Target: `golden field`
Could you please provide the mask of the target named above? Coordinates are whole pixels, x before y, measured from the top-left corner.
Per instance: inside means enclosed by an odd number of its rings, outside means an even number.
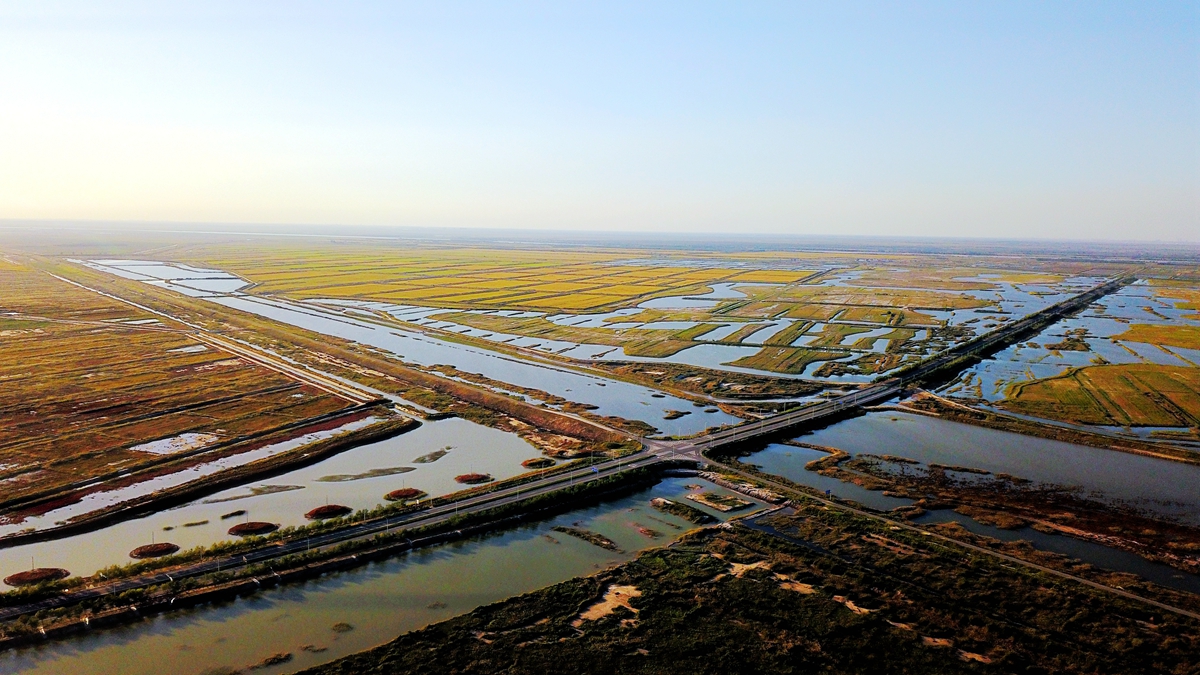
[[[1013,385],[1001,406],[1016,412],[1078,424],[1132,426],[1200,426],[1200,368],[1194,368],[1148,364],[1091,366],[1072,370],[1056,377]]]

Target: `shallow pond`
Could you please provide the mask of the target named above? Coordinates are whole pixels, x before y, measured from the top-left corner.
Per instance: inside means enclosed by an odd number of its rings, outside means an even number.
[[[701,416],[688,416],[674,420],[664,419],[669,410],[687,409],[692,402],[672,396],[656,397],[657,390],[629,383],[524,360],[477,347],[454,343],[417,333],[409,333],[338,314],[326,313],[318,308],[306,307],[244,296],[224,296],[210,299],[220,304],[315,331],[387,350],[409,362],[425,365],[452,364],[462,371],[482,374],[495,380],[540,390],[577,402],[596,406],[595,413],[645,421],[668,435],[684,435],[698,432],[710,426],[740,422],[739,418],[722,412]],[[539,344],[547,341],[530,338],[521,338]]]
[[[498,480],[527,472],[520,463],[541,453],[518,436],[456,418],[430,422],[404,434],[351,449],[313,465],[223,491],[174,508],[70,537],[0,549],[0,577],[27,568],[32,558],[38,566],[61,567],[83,576],[107,565],[130,563],[129,550],[152,541],[176,543],[185,549],[237,538],[226,534],[231,526],[250,520],[271,522],[283,526],[307,524],[302,514],[328,502],[366,510],[384,502],[384,494],[403,487],[415,487],[435,496],[463,489],[453,477],[468,472],[488,473]],[[449,447],[444,457],[428,463],[414,463],[415,458]],[[248,513],[226,518],[221,517],[242,509]],[[377,475],[398,468],[412,471]]]
[[[757,465],[765,472],[783,477],[793,482],[811,487],[835,497],[851,500],[868,507],[883,511],[912,504],[911,500],[883,495],[881,491],[868,490],[857,485],[804,469],[805,465],[811,461],[827,457],[828,453],[818,450],[785,444],[773,443],[741,461]]]
[[[1196,524],[1200,522],[1200,499],[1194,487],[1200,479],[1200,468],[1157,459],[1022,436],[904,413],[879,412],[846,421],[798,439],[806,442],[840,448],[852,454],[895,454],[928,463],[969,466],[1017,475],[1039,481],[1082,485],[1137,505]],[[1043,533],[1029,528],[1003,530],[982,524],[947,509],[926,513],[917,522],[959,522],[972,532],[1008,541],[1027,540],[1040,549],[1064,554],[1105,569],[1136,574],[1161,585],[1200,594],[1200,578],[1125,551],[1070,537]],[[784,444],[772,444],[741,461],[758,465],[765,471],[880,511],[911,504],[910,500],[892,497],[804,469],[805,463],[828,456],[826,452]],[[1144,491],[1127,478],[1133,475],[1150,487]],[[1161,496],[1158,500],[1139,500],[1143,493]]]
[[[410,362],[423,365],[452,364],[464,371],[480,373],[497,380],[549,392],[569,400],[596,406],[595,413],[648,422],[670,436],[697,433],[710,426],[740,422],[739,418],[723,412],[704,415],[693,415],[671,420],[664,417],[671,410],[687,409],[691,402],[671,396],[660,398],[652,396],[657,390],[624,382],[531,362],[483,349],[454,343],[417,333],[407,333],[310,304],[301,305],[242,295],[214,295],[208,300],[233,308],[325,334],[339,337],[386,350]],[[109,265],[91,264],[96,268],[111,272],[137,270],[154,267],[158,279],[170,273],[159,269],[170,267],[159,263],[132,266],[129,261],[111,261]],[[573,343],[557,343],[555,349],[570,348]],[[547,341],[521,337],[533,344]],[[181,269],[177,274],[183,278],[187,273]],[[194,284],[189,279],[178,283]],[[517,316],[537,313],[512,313]],[[236,277],[226,274],[225,281]]]
[[[373,324],[359,320],[361,308],[386,312],[398,320],[493,341],[581,359],[629,360],[648,362],[661,361],[754,374],[781,374],[729,365],[739,358],[755,353],[764,341],[794,323],[785,319],[772,321],[737,345],[699,345],[664,358],[630,357],[620,348],[519,336],[472,329],[433,317],[444,309],[350,299],[325,299],[294,305],[258,300],[252,305],[231,296],[221,296],[215,292],[233,292],[247,283],[242,278],[215,270],[200,270],[181,265],[147,261],[114,260],[92,262],[93,267],[160,285],[321,332],[338,335],[403,354],[409,360],[426,365],[448,363],[522,386],[542,389],[571,400],[601,407],[599,412],[649,422],[670,435],[694,433],[703,429],[696,420],[661,420],[661,415],[636,408],[643,403],[662,410],[680,409],[679,405],[656,406],[635,396],[622,396],[621,400],[636,404],[623,406],[611,397],[579,393],[587,384],[558,382],[561,376],[550,376],[545,387],[533,383],[543,366],[525,364],[535,370],[517,374],[484,356],[465,354],[469,350],[502,359],[510,358],[428,337],[425,345],[413,345],[407,336],[394,332],[385,338],[360,333],[373,330]],[[599,314],[544,313],[497,310],[467,310],[504,316],[543,317],[555,324],[619,330],[627,328],[681,330],[697,324],[690,321],[631,322],[611,323],[646,309],[711,309],[726,300],[746,297],[738,288],[772,286],[758,283],[714,283],[711,292],[658,298],[641,303],[638,307]],[[1074,277],[1053,285],[997,283],[996,289],[965,293],[993,304],[988,310],[922,311],[945,323],[958,324],[975,320],[977,333],[995,325],[990,310],[1009,318],[1035,311],[1101,282],[1097,277]],[[359,325],[354,338],[318,320],[323,316],[347,317]],[[858,271],[826,277],[819,285],[853,287]],[[737,323],[723,326],[699,338],[703,343],[723,339],[742,327]],[[893,330],[889,327],[879,327],[871,332],[845,338],[843,349],[862,338],[883,335]],[[887,341],[877,341],[870,349],[858,351],[842,360],[851,361],[863,353],[877,353],[886,349]],[[866,382],[874,376],[845,375],[823,379],[840,382]],[[811,333],[792,342],[798,347],[817,338]],[[792,377],[813,377],[819,363]],[[576,396],[564,395],[568,387]]]
[[[41,515],[28,517],[19,522],[0,525],[0,533],[5,535],[29,529],[43,529],[51,527],[58,522],[147,495],[210,475],[274,456],[320,440],[335,437],[382,420],[378,418],[367,418],[358,421],[345,424],[334,429],[309,433],[289,440],[271,444],[264,447],[196,465],[190,468],[136,483],[130,486],[88,494],[76,503],[51,510]]]
[[[292,672],[379,645],[405,632],[470,611],[474,608],[625,562],[642,550],[667,544],[694,525],[649,507],[651,497],[681,498],[698,479],[671,478],[639,493],[512,530],[410,553],[392,560],[298,584],[261,592],[249,598],[155,617],[134,625],[104,630],[38,647],[0,653],[0,673],[96,675],[150,675],[164,672],[164,663],[174,675],[197,675],[218,667],[243,668],[276,653],[293,653],[291,662],[254,671],[264,673]],[[550,529],[556,525],[574,525],[600,533],[617,543],[625,552],[611,552]],[[658,531],[662,536],[654,540],[638,531],[639,526]],[[331,628],[337,623],[348,623],[354,630],[337,633]],[[727,494],[724,490],[705,483],[706,489]],[[326,651],[302,651],[306,644]],[[724,521],[728,516],[709,511]]]

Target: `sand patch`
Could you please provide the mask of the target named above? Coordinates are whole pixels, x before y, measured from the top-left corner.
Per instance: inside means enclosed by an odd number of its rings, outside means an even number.
[[[944,647],[951,647],[953,644],[951,640],[943,638],[935,638],[927,636],[922,636],[922,641],[926,646],[943,648]]]
[[[749,571],[755,569],[769,569],[770,565],[767,561],[760,561],[750,564],[731,563],[727,562],[731,567],[730,574],[735,577],[740,578]]]
[[[816,589],[812,585],[792,580],[782,575],[777,575],[777,579],[781,581],[780,585],[781,589],[794,591],[803,594],[816,594]]]
[[[177,436],[157,440],[130,447],[129,450],[161,455],[169,455],[201,448],[218,440],[218,436],[212,434],[198,433],[185,433]]]
[[[754,569],[770,569],[770,563],[764,560],[749,564],[735,563],[726,561],[721,554],[709,554],[713,557],[732,567],[728,575],[737,578],[741,578],[747,572]],[[726,575],[722,574],[715,577],[718,579]],[[779,578],[787,578],[780,575],[775,575]]]
[[[636,614],[639,610],[630,606],[631,599],[643,595],[635,586],[613,584],[608,587],[602,599],[589,607],[576,619],[572,622],[572,626],[579,627],[585,621],[594,621],[612,614],[619,607],[624,607]]]
[[[876,611],[871,609],[864,608],[857,605],[851,600],[843,596],[833,596],[833,600],[842,604],[848,609],[854,613],[864,615]]]

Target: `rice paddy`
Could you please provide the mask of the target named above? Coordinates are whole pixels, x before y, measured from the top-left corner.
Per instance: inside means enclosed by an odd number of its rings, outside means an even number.
[[[1113,338],[1117,340],[1173,347],[1181,347],[1187,349],[1200,350],[1200,326],[1186,325],[1166,325],[1134,324],[1125,332]]]
[[[620,256],[598,252],[542,251],[431,248],[405,252],[383,252],[378,249],[340,251],[325,249],[258,250],[237,256],[225,249],[203,262],[241,275],[254,283],[254,293],[286,295],[293,298],[348,297],[437,306],[513,308],[540,310],[593,311],[660,296],[705,291],[712,283],[795,283],[812,275],[814,270],[745,270],[733,268],[700,268],[676,265],[652,266],[620,264]]]
[[[1034,310],[1119,267],[1105,264],[967,256],[798,252],[660,252],[573,247],[555,249],[447,246],[420,243],[368,245],[350,242],[303,243],[253,240],[235,245],[212,243],[175,247],[171,257],[184,263],[233,272],[251,284],[239,292],[311,303],[366,303],[382,320],[403,322],[484,345],[506,343],[572,359],[666,359],[695,366],[812,376],[815,361],[838,361],[819,372],[862,381],[996,326],[1011,315]],[[998,310],[998,317],[970,314]]]
[[[1200,427],[1200,368],[1184,368],[1151,364],[1088,366],[1060,376],[1016,385],[1002,406],[1013,411],[1079,424],[1127,426],[1167,426]]]
[[[658,360],[711,369],[811,377],[820,372],[844,381],[863,381],[986,331],[1009,319],[1044,306],[1130,267],[1118,263],[1005,256],[822,251],[646,250],[578,246],[444,245],[429,241],[332,239],[314,240],[257,237],[182,241],[175,239],[157,260],[229,272],[247,284],[235,292],[347,311],[373,311],[377,319],[503,351],[515,346],[567,361]],[[817,359],[837,362],[829,368],[808,368]]]
[[[1200,317],[1186,314],[1198,292],[1196,282],[1155,278],[1148,284],[1133,285],[1097,303],[1080,315],[1062,320],[1036,339],[1014,347],[966,373],[947,393],[991,400],[1001,408],[1025,415],[1076,424],[1112,427],[1166,427],[1186,430],[1200,428]]]

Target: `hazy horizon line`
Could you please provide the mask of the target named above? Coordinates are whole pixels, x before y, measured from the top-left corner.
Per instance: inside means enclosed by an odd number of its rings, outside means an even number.
[[[758,241],[802,239],[850,239],[864,241],[1015,243],[1130,245],[1179,245],[1200,248],[1200,239],[1154,239],[1063,237],[1008,237],[956,235],[920,235],[806,232],[747,232],[713,231],[682,232],[678,230],[633,230],[462,225],[420,225],[305,223],[238,221],[204,221],[0,218],[0,229],[15,230],[53,225],[63,230],[71,230],[206,234],[238,234],[252,236],[329,236],[366,239],[383,239],[410,238],[400,233],[421,232],[498,236],[506,234],[555,235],[573,238],[582,237],[615,238],[662,238],[687,240],[722,239],[750,239]],[[301,231],[284,232],[276,231],[257,232],[244,228],[264,228],[271,230],[295,228]],[[390,232],[394,234],[368,234],[364,232]],[[219,228],[215,229],[188,229],[194,227]],[[338,228],[337,233],[323,228]]]

